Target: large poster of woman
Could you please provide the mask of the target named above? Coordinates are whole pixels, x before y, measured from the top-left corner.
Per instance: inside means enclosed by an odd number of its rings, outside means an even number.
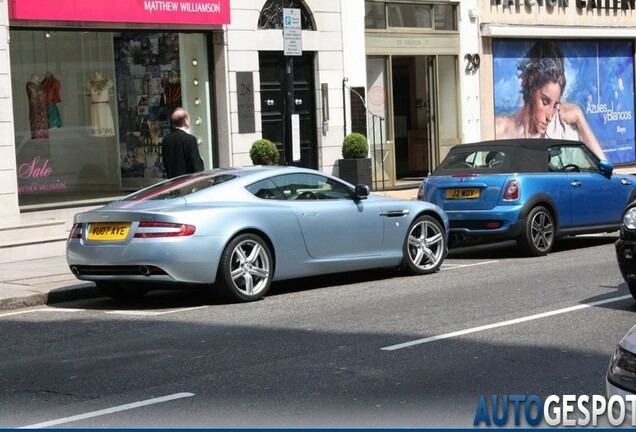
[[[615,164],[636,162],[635,140],[634,89],[634,41],[585,41],[517,40],[493,40],[494,99],[496,135],[497,139],[521,137],[575,139],[586,143],[599,157],[608,159]]]

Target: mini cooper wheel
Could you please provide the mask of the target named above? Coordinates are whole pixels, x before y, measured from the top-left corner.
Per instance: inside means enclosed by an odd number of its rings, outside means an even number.
[[[424,215],[417,218],[409,228],[408,233],[403,246],[403,268],[411,274],[428,274],[436,272],[439,268],[445,256],[447,247],[444,227],[438,220],[428,215]]]
[[[270,286],[273,273],[272,254],[268,245],[260,236],[253,234],[242,234],[233,239],[226,247],[221,256],[219,268],[218,282],[225,293],[236,300],[245,301],[254,301],[264,297]]]
[[[544,206],[535,206],[529,213],[525,221],[521,235],[518,242],[521,248],[530,256],[543,256],[548,254],[551,250],[554,244],[555,238],[555,228],[553,218],[550,212]]]
[[[96,286],[99,291],[106,296],[119,301],[127,301],[139,299],[148,293],[148,289],[142,286],[117,282],[109,282],[102,281],[96,282]]]

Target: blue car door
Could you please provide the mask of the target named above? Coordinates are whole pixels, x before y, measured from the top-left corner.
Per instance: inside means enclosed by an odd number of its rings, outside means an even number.
[[[572,210],[573,226],[619,223],[628,198],[630,190],[621,183],[617,176],[608,178],[599,172],[577,172],[568,174],[571,188]]]
[[[598,158],[596,158],[588,148],[582,145],[560,146],[558,157],[551,160],[557,161],[558,169],[566,172],[571,193],[572,211],[572,226],[578,226],[612,224],[619,223],[629,195],[633,186],[625,183],[620,175],[607,176],[600,171]]]

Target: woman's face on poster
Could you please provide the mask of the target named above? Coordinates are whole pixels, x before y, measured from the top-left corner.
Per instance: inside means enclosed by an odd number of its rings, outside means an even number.
[[[531,113],[531,123],[536,133],[541,134],[545,134],[547,128],[552,119],[559,109],[561,96],[561,87],[558,83],[552,82],[548,82],[541,87],[535,90],[532,96]]]

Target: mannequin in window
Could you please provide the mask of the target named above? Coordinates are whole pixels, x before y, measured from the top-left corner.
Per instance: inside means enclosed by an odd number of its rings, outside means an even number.
[[[40,84],[46,95],[46,107],[48,119],[48,127],[51,128],[61,127],[62,123],[59,110],[56,104],[61,102],[60,92],[61,90],[61,82],[55,78],[52,73],[46,72],[45,78]]]
[[[29,107],[29,117],[31,132],[32,139],[49,138],[47,111],[46,108],[46,96],[45,92],[38,82],[38,77],[34,72],[30,78],[26,85],[26,89]]]
[[[110,96],[114,94],[113,87],[113,82],[109,79],[104,78],[100,72],[95,72],[94,78],[89,81],[87,87],[87,94],[91,99],[91,120],[89,132],[91,136],[106,137],[115,135],[114,125],[110,103]]]

